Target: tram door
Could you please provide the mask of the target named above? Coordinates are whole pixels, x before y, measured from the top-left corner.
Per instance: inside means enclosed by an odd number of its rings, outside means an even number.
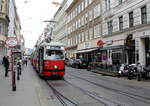
[[[44,53],[44,49],[42,48],[40,48],[38,54],[39,52],[39,60],[38,58],[39,62],[38,65],[39,63],[39,72],[41,73],[43,70],[43,61]]]

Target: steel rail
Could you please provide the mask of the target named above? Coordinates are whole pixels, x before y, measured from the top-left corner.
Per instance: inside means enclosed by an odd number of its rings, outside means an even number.
[[[78,89],[84,93],[85,94],[91,97],[95,100],[105,105],[106,106],[125,106],[123,104],[117,103],[106,98],[102,97],[97,93],[93,92],[91,92],[80,87],[73,84],[66,80],[64,80],[65,82]]]
[[[57,90],[46,80],[47,85],[49,86],[55,95],[63,106],[70,106],[71,105],[72,106],[78,106],[80,105],[76,103],[66,97]],[[68,104],[69,104],[69,105],[68,105]]]
[[[95,85],[102,88],[106,89],[110,91],[116,92],[125,96],[129,97],[133,99],[138,100],[142,102],[150,104],[150,98],[148,97],[146,97],[135,94],[124,91],[122,91],[118,89],[111,88],[101,84],[96,83],[92,81],[87,80],[87,79],[76,76],[69,73],[69,75],[73,76],[77,78],[85,81]]]

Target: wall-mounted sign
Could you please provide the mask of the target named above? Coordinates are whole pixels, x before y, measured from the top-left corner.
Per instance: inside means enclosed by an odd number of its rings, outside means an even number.
[[[107,41],[106,44],[107,45],[112,45],[113,44],[113,40],[109,40],[111,41]]]
[[[84,44],[84,48],[87,49],[87,48],[91,48],[91,43],[89,42],[85,42]]]
[[[102,46],[105,44],[102,40],[99,40],[97,43],[97,45],[101,47]]]
[[[17,39],[15,38],[17,37],[8,37],[6,41],[6,45],[10,48],[14,48],[18,43]]]

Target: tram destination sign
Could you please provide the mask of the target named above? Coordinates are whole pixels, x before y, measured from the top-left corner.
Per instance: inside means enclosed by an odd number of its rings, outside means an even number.
[[[6,45],[10,48],[14,48],[18,43],[17,39],[15,38],[17,37],[8,37],[6,41]]]
[[[62,49],[61,46],[47,46],[47,49],[57,50],[61,50]]]

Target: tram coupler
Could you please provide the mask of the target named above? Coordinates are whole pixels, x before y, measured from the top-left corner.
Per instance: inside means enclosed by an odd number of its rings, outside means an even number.
[[[16,91],[16,72],[14,71],[11,73],[13,74],[12,77],[12,91]]]

